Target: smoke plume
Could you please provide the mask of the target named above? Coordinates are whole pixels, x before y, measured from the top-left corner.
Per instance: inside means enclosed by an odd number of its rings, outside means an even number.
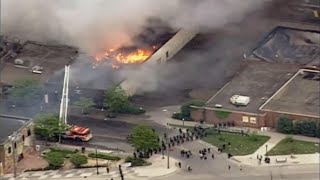
[[[25,1],[17,0],[2,0],[2,17],[1,26],[4,34],[37,41],[62,43],[76,46],[88,52],[92,52],[106,45],[113,46],[130,41],[131,37],[140,32],[146,20],[150,17],[156,17],[166,21],[176,28],[188,28],[192,26],[200,26],[204,28],[209,28],[220,27],[229,22],[241,19],[248,10],[253,9],[262,4],[263,1],[249,0],[179,0],[161,1],[139,0],[62,0],[29,0]]]
[[[248,14],[252,11],[263,7],[268,0],[152,0],[58,0],[2,0],[1,32],[7,35],[25,39],[51,43],[57,43],[71,45],[78,47],[87,53],[92,54],[106,47],[114,47],[129,43],[132,38],[141,32],[148,18],[155,17],[160,19],[167,23],[174,29],[199,27],[202,32],[206,33],[214,31],[219,31],[224,27],[230,24],[238,23],[246,19]],[[203,84],[205,80],[201,81],[194,81],[199,78],[197,72],[209,72],[213,77],[212,81],[219,80],[219,75],[230,76],[229,72],[221,72],[228,64],[231,60],[223,60],[221,54],[223,50],[225,54],[233,54],[233,52],[224,51],[227,46],[241,46],[243,39],[233,42],[232,38],[226,40],[222,39],[214,40],[214,51],[211,47],[205,49],[205,52],[190,52],[182,58],[185,62],[174,63],[170,66],[139,70],[141,74],[137,77],[148,77],[145,84],[141,90],[142,92],[151,91],[161,88],[175,87],[182,86],[189,83]],[[132,71],[123,73],[127,76],[132,76]],[[91,80],[89,73],[82,73]],[[237,26],[233,26],[233,31],[237,31]],[[215,66],[215,70],[209,69]],[[182,82],[179,86],[176,82]],[[223,57],[228,58],[228,55]]]

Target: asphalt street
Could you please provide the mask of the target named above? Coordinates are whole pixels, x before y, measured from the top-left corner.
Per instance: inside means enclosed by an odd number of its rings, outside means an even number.
[[[159,124],[152,121],[147,121],[143,118],[139,116],[129,117],[125,116],[121,116],[109,120],[99,119],[93,118],[89,116],[79,116],[75,117],[71,116],[68,120],[70,124],[76,124],[85,127],[89,127],[93,135],[93,140],[89,141],[89,145],[97,145],[101,148],[110,149],[118,149],[127,152],[132,152],[133,148],[128,144],[126,139],[127,137],[137,125],[142,124],[150,126],[154,129],[160,134],[168,133],[168,134],[172,133],[172,130],[168,130],[165,126]]]

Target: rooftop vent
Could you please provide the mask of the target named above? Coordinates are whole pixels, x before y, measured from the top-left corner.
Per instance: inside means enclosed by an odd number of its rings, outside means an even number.
[[[33,67],[32,66],[31,72],[37,74],[42,74],[42,72],[44,68],[38,65],[37,65]]]
[[[230,99],[231,103],[237,106],[246,106],[248,105],[250,101],[250,97],[246,96],[237,95],[233,95]]]
[[[19,65],[23,65],[24,63],[25,62],[21,59],[15,59],[14,62],[14,64]]]

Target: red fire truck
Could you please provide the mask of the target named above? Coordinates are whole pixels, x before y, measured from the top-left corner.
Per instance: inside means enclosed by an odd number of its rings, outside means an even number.
[[[92,135],[89,128],[81,127],[76,125],[72,125],[65,133],[64,132],[61,136],[62,139],[66,139],[70,140],[81,141],[86,142],[92,139]]]

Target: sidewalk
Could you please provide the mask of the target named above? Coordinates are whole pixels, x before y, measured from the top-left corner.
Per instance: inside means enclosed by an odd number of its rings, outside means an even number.
[[[76,169],[68,170],[58,170],[42,171],[26,172],[18,175],[17,178],[13,178],[12,174],[4,175],[1,180],[27,180],[25,179],[32,180],[51,179],[72,178],[76,178],[78,179],[86,177],[95,177],[100,178],[100,177],[109,179],[112,178],[116,178],[120,177],[119,170],[116,168],[110,170],[109,175],[106,171],[104,167],[100,167],[99,170],[99,174],[97,174],[97,169],[95,168]],[[150,166],[138,167],[122,167],[124,177],[133,178],[137,178],[141,179],[145,178],[148,179],[168,175],[177,171],[179,169],[176,165],[178,161],[170,156],[170,169],[167,169],[167,161],[166,156],[163,160],[161,155],[153,155],[148,161],[152,163]]]
[[[251,155],[241,156],[234,156],[232,159],[238,163],[249,166],[276,166],[304,164],[319,164],[320,157],[319,153],[311,154],[292,155],[294,156],[289,155],[269,156],[271,162],[268,164],[263,161],[262,161],[260,165],[259,164],[257,157],[261,155],[265,158],[266,151],[269,151],[281,141],[290,135],[282,134],[277,132],[267,131],[260,131],[256,129],[253,129],[249,128],[251,132],[256,131],[259,135],[263,135],[268,136],[271,138]],[[319,139],[317,138],[301,136],[297,135],[293,135],[292,138],[295,139],[299,140],[312,142],[319,143]],[[278,160],[279,162],[276,161]]]
[[[268,164],[262,161],[260,165],[257,159],[257,155],[262,155],[264,159],[266,152],[266,150],[269,151],[274,147],[282,140],[289,136],[293,138],[293,139],[312,142],[319,143],[320,139],[318,138],[309,137],[297,135],[292,135],[282,134],[277,132],[271,131],[261,131],[257,129],[242,127],[245,131],[248,129],[252,132],[256,131],[258,135],[263,135],[271,137],[268,141],[259,148],[252,154],[244,156],[235,156],[231,158],[235,163],[247,166],[277,166],[304,164],[319,164],[320,158],[319,153],[311,154],[307,154],[295,155],[294,154],[292,158],[291,155],[273,156],[269,156],[272,161]],[[176,120],[168,117],[167,122],[170,124],[182,126],[183,122],[180,120]],[[190,121],[185,121],[183,125],[192,127],[201,123]],[[281,161],[286,161],[284,162],[276,162],[276,160]],[[210,126],[209,123],[205,125]],[[267,149],[266,147],[267,144]]]
[[[151,166],[142,167],[138,167],[132,168],[134,171],[135,176],[142,177],[150,178],[154,177],[158,177],[168,175],[178,170],[178,167],[176,166],[178,163],[179,162],[175,159],[171,157],[170,156],[169,163],[169,168],[168,170],[167,163],[167,159],[166,155],[163,160],[162,158],[162,155],[154,155],[148,160],[153,163],[152,164]]]

